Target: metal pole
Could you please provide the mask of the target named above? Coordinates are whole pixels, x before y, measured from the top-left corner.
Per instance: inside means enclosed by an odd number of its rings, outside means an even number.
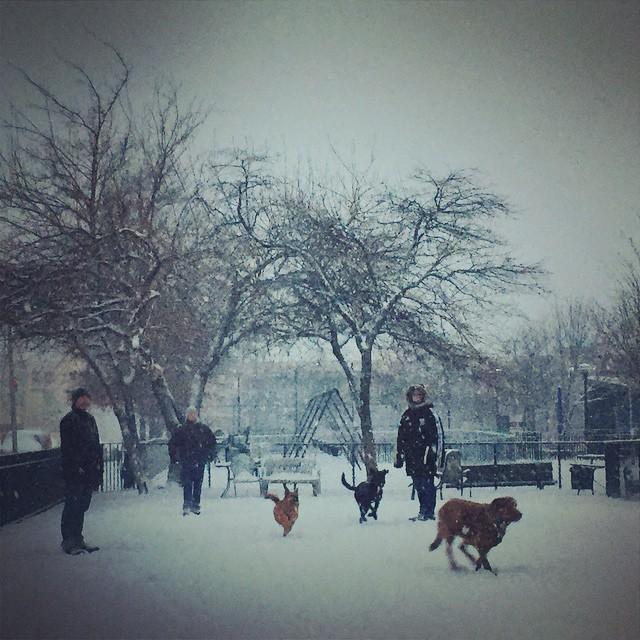
[[[627,387],[628,391],[629,413],[629,434],[633,436],[633,427],[634,429],[633,420],[633,404],[632,395],[631,384],[628,384]]]
[[[561,489],[562,487],[562,478],[561,455],[561,445],[560,441],[558,441],[557,445],[557,449],[558,471],[558,488]]]
[[[9,381],[9,394],[10,416],[10,427],[12,434],[12,449],[13,453],[18,453],[17,417],[16,404],[17,382],[15,375],[13,343],[13,336],[12,329],[9,327],[7,335],[7,354]]]
[[[241,409],[240,386],[240,377],[238,374],[237,379],[237,395],[236,399],[237,407],[237,433],[240,433],[241,429]]]
[[[583,394],[584,416],[584,426],[585,438],[588,439],[590,438],[588,431],[589,427],[588,414],[587,387],[588,387],[587,382],[588,375],[587,371],[583,371]]]
[[[298,383],[299,377],[298,370],[297,366],[294,371],[294,431],[298,428],[299,414],[299,406]]]

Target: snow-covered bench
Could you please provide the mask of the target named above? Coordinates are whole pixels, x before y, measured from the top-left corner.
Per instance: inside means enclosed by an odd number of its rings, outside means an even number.
[[[269,485],[275,483],[282,484],[286,483],[291,484],[310,484],[312,488],[314,496],[318,496],[321,492],[320,472],[313,459],[280,457],[278,458],[268,458],[264,460],[259,472],[260,490],[262,496],[266,495]]]

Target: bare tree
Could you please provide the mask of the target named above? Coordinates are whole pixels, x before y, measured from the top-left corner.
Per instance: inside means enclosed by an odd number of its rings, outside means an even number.
[[[640,248],[630,239],[632,254],[630,259],[625,262],[623,275],[619,281],[612,307],[608,309],[601,309],[598,315],[598,327],[603,339],[604,346],[612,362],[615,369],[623,380],[637,393],[640,389]]]
[[[238,150],[234,150],[207,166],[206,195],[203,200],[210,214],[220,222],[216,242],[217,251],[208,261],[195,266],[193,272],[188,275],[190,296],[206,345],[199,361],[192,404],[201,409],[207,384],[225,358],[235,349],[269,339],[273,318],[273,302],[269,290],[283,262],[282,254],[272,248],[248,243],[246,237],[234,222],[239,210],[253,218],[258,213],[255,208],[259,208],[272,189],[272,179],[266,172],[268,160],[266,156]]]
[[[0,267],[2,318],[24,335],[52,341],[83,357],[103,385],[119,422],[139,491],[147,488],[136,448],[138,439],[133,386],[135,377],[146,371],[161,402],[172,405],[172,397],[161,369],[156,363],[148,333],[158,298],[182,260],[196,259],[200,252],[210,251],[206,211],[199,208],[183,160],[193,133],[201,121],[193,111],[181,112],[176,92],[157,90],[154,103],[139,118],[132,114],[122,97],[129,81],[129,69],[118,52],[112,49],[121,68],[113,86],[103,90],[79,65],[68,64],[79,75],[88,94],[84,107],[72,106],[26,74],[25,78],[42,101],[35,117],[16,111],[8,129],[13,135],[11,148],[0,157],[0,222],[2,229],[3,258]],[[163,413],[170,429],[178,423],[174,411]]]
[[[288,261],[279,278],[280,309],[277,323],[287,335],[328,345],[343,371],[360,420],[366,468],[377,466],[370,403],[376,351],[388,349],[418,351],[460,362],[472,347],[478,332],[473,328],[482,311],[495,307],[496,296],[519,286],[531,286],[539,269],[515,262],[490,227],[491,220],[508,212],[506,204],[495,195],[473,184],[465,174],[453,173],[440,179],[421,171],[414,176],[411,185],[398,192],[372,187],[353,173],[350,181],[333,190],[316,184],[309,189],[284,185],[280,196],[249,212],[238,207],[238,221],[251,241],[260,246],[280,251]]]

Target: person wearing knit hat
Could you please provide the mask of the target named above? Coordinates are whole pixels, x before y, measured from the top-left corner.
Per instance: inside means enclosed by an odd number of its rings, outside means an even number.
[[[434,404],[427,402],[427,390],[421,383],[409,387],[406,394],[408,407],[402,415],[399,426],[397,438],[397,452],[394,467],[399,468],[405,465],[406,474],[412,477],[414,488],[418,497],[420,507],[418,517],[410,519],[423,521],[435,519],[436,491],[434,481],[436,470],[436,453],[438,436],[436,420],[432,410]]]
[[[84,516],[90,505],[93,491],[97,490],[102,482],[103,468],[102,448],[100,443],[98,430],[95,418],[88,412],[91,405],[91,395],[87,389],[81,387],[74,390],[71,394],[72,409],[60,422],[61,454],[62,470],[65,483],[65,503],[61,518],[62,550],[69,555],[77,555],[86,551],[95,551],[99,548],[86,544],[83,535]]]

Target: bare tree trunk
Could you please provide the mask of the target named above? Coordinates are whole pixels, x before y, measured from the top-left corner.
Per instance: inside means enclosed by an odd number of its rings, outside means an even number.
[[[153,363],[150,368],[150,381],[153,392],[164,421],[165,427],[170,438],[178,429],[184,421],[184,417],[178,407],[168,385],[162,369],[158,364]],[[176,463],[170,463],[167,478],[167,482],[179,482],[179,465]]]
[[[113,406],[113,410],[120,425],[123,441],[123,445],[128,458],[129,464],[134,477],[134,481],[139,494],[148,493],[148,489],[143,466],[139,455],[138,446],[138,435],[136,427],[135,415],[132,401],[128,398],[123,406],[119,404]]]
[[[150,380],[151,387],[164,420],[166,428],[171,437],[183,422],[183,417],[168,386],[164,373],[161,367],[155,363],[151,365]]]
[[[358,413],[360,418],[363,449],[363,457],[366,469],[369,472],[377,469],[377,459],[375,442],[372,424],[370,399],[372,370],[372,356],[371,349],[361,352],[360,394],[358,409]]]
[[[135,408],[130,389],[120,374],[120,380],[117,384],[117,395],[113,384],[110,384],[104,371],[86,346],[76,337],[74,344],[75,348],[79,351],[101,382],[110,402],[119,424],[123,440],[123,445],[128,457],[134,477],[134,481],[139,493],[149,493],[142,463],[137,449],[138,439],[135,417]],[[120,373],[115,365],[114,369]]]
[[[198,375],[198,384],[195,396],[193,400],[193,404],[199,413],[202,407],[207,385],[211,376],[215,371],[222,360],[223,354],[220,350],[216,350],[211,357],[206,366],[201,369]]]
[[[193,404],[197,410],[199,415],[201,410],[203,402],[205,392],[209,377],[207,371],[202,371],[198,374],[197,383],[197,387],[195,395],[193,400]]]

